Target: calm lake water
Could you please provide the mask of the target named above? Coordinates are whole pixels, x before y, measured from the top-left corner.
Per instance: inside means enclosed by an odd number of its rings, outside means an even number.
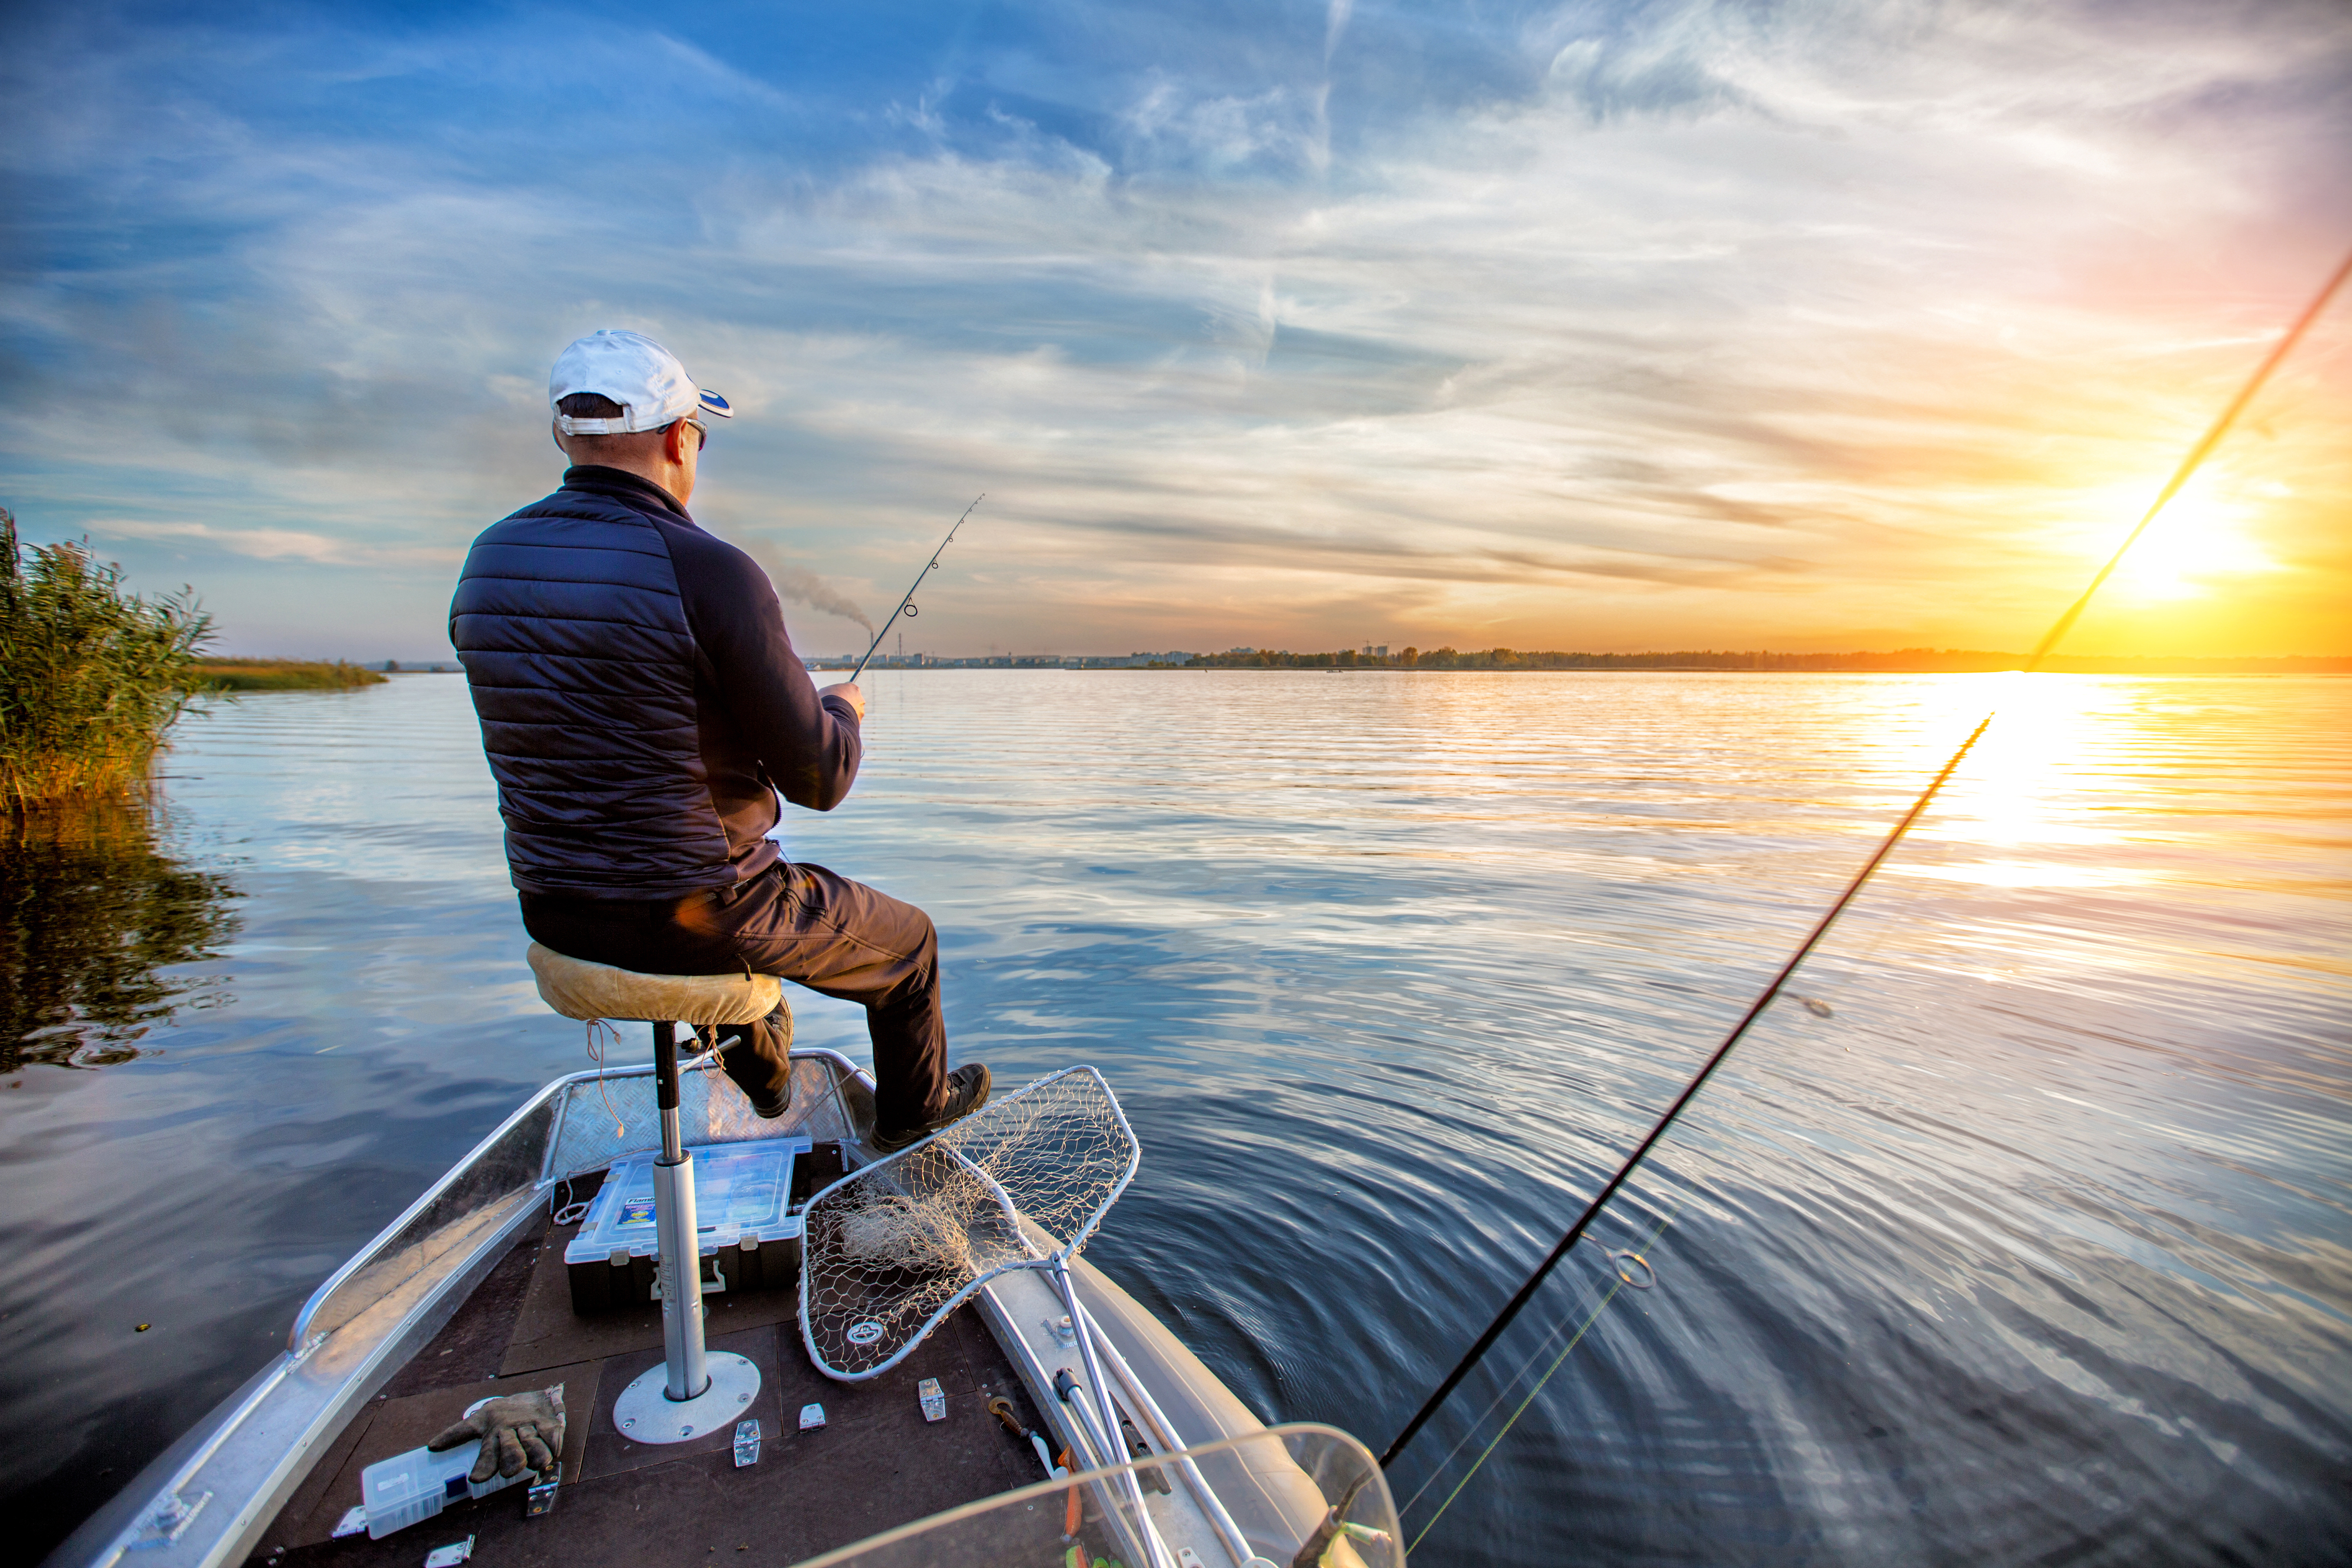
[[[1728,1024],[1944,752],[1991,706],[2003,717],[1847,922],[1774,1008],[1599,1227],[1655,1266],[1654,1289],[1617,1290],[1601,1247],[1581,1248],[1392,1477],[1426,1563],[2344,1563],[2352,1539],[2352,680],[1645,674],[942,671],[875,679],[866,776],[837,813],[788,816],[787,849],[924,904],[942,929],[955,1054],[986,1058],[1004,1086],[1076,1061],[1104,1068],[1145,1143],[1143,1170],[1091,1253],[1266,1417],[1328,1420],[1382,1446]],[[425,675],[352,693],[260,695],[187,722],[152,832],[134,814],[7,847],[7,1069],[0,1074],[0,1474],[13,1557],[36,1556],[270,1355],[313,1286],[539,1083],[585,1065],[582,1031],[536,1001],[463,682]],[[860,1015],[803,993],[801,1039],[865,1054]]]

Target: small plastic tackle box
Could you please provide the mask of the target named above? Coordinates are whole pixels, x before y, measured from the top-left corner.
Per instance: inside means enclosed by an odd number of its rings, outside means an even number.
[[[803,1221],[793,1210],[806,1195],[794,1167],[811,1165],[812,1140],[797,1135],[691,1149],[703,1291],[706,1295],[782,1287],[792,1281],[799,1260]],[[654,1152],[618,1161],[611,1167],[564,1254],[574,1311],[586,1315],[657,1300]]]
[[[481,1448],[479,1438],[437,1454],[418,1447],[367,1467],[362,1470],[362,1510],[370,1538],[379,1539],[439,1513],[452,1501],[467,1498],[478,1499],[528,1477],[528,1472],[509,1479],[494,1474],[488,1482],[473,1483],[468,1477]]]

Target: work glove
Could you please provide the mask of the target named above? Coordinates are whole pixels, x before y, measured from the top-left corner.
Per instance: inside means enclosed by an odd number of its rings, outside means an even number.
[[[425,1445],[429,1451],[441,1452],[478,1437],[482,1447],[468,1479],[477,1485],[488,1481],[494,1474],[512,1479],[526,1468],[537,1472],[551,1471],[560,1458],[565,1432],[564,1385],[560,1384],[542,1390],[486,1399],[468,1407],[463,1418],[443,1430]]]

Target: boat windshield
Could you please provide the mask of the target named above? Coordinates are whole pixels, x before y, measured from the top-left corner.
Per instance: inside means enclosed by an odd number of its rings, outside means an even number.
[[[967,1504],[810,1560],[800,1568],[1401,1568],[1406,1558],[1393,1502],[1375,1459],[1360,1442],[1335,1428],[1299,1423],[1108,1468],[1086,1471]]]

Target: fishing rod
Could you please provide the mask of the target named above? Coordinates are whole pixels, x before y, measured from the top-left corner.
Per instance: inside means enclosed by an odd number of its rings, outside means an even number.
[[[1379,1458],[1381,1468],[1388,1468],[1504,1332],[1565,1256],[1583,1238],[1589,1227],[1725,1059],[1914,825],[1997,715],[1989,712],[1949,757],[1845,888],[1583,1212]],[[2126,538],[2092,579],[2085,590],[2055,622],[2022,667],[2028,674],[2038,670],[2139,537],[2216,448],[2235,421],[2352,273],[2352,254],[2347,257],[2179,467]]]
[[[919,574],[890,616],[877,632],[848,679],[852,684],[856,681],[874,655],[884,637],[901,614],[914,618],[919,611],[913,602],[913,596],[929,573],[940,566],[940,557],[963,522],[984,497],[983,491],[965,510],[934,551],[927,564]]]

